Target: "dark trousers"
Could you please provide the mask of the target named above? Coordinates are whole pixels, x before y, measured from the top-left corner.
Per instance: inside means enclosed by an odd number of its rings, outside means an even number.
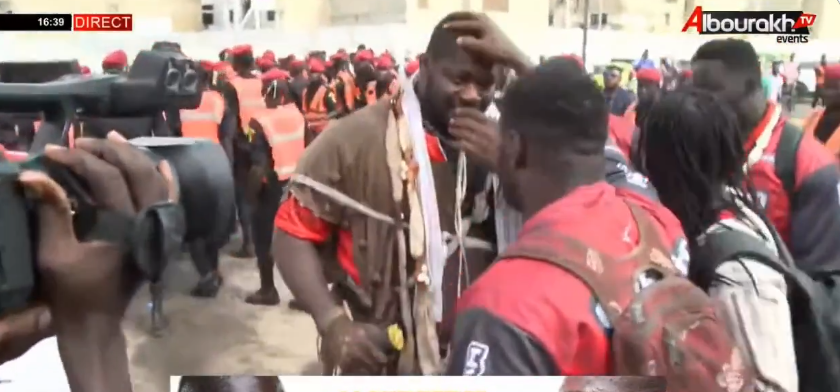
[[[274,263],[271,253],[272,238],[274,229],[274,220],[287,180],[279,183],[267,184],[260,193],[251,218],[253,240],[261,284],[261,288],[274,288],[273,267]]]
[[[222,245],[214,241],[202,239],[191,241],[188,245],[189,252],[195,266],[199,275],[203,277],[210,273],[218,270],[219,266],[219,251]]]
[[[822,96],[822,86],[817,85],[815,89],[813,96],[812,102],[811,104],[812,108],[816,108],[817,104],[820,103],[824,106],[825,105]]]
[[[236,167],[234,170],[235,194],[236,213],[242,232],[242,243],[244,247],[251,244],[253,240],[252,235],[252,208],[247,201],[245,193],[247,188],[247,168]]]

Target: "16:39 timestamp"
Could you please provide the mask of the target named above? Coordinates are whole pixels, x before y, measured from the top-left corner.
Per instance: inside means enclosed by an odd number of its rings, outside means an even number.
[[[43,16],[38,18],[38,25],[43,28],[47,29],[64,27],[66,23],[70,23],[62,17],[58,15],[50,15],[48,16]]]
[[[72,14],[23,14],[13,13],[11,14],[0,14],[0,31],[72,31]]]

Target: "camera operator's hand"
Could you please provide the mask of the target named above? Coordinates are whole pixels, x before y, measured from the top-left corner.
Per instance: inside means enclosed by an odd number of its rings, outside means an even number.
[[[72,390],[130,390],[126,347],[120,324],[127,305],[142,281],[140,273],[135,267],[124,262],[127,250],[119,244],[101,241],[79,242],[74,233],[70,203],[64,190],[54,181],[41,172],[25,171],[18,177],[22,185],[40,201],[38,210],[39,224],[38,263],[44,298],[49,305],[61,355]],[[171,169],[165,161],[157,165],[113,131],[107,139],[78,139],[74,149],[49,146],[45,152],[49,159],[65,166],[85,181],[97,206],[131,216],[151,205],[168,200],[177,201],[178,195]]]

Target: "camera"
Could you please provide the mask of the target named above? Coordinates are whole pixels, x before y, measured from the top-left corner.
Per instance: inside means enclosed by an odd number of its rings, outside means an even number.
[[[128,262],[133,263],[152,283],[159,280],[169,258],[181,249],[181,244],[196,239],[227,240],[234,217],[234,186],[230,164],[221,146],[210,141],[185,138],[137,138],[129,141],[154,161],[167,160],[174,171],[180,191],[179,203],[152,207],[136,216],[126,216],[97,207],[84,180],[40,153],[47,144],[67,145],[70,125],[79,114],[89,117],[153,116],[167,109],[193,109],[200,105],[202,93],[200,67],[179,52],[140,51],[126,75],[80,75],[78,62],[22,63],[0,63],[0,110],[18,113],[38,113],[45,119],[37,132],[27,160],[20,162],[0,162],[0,315],[23,307],[36,297],[38,285],[37,261],[37,202],[24,193],[16,180],[21,170],[38,170],[47,174],[66,190],[74,210],[73,221],[75,232],[80,241],[103,240],[125,245],[129,252]]]

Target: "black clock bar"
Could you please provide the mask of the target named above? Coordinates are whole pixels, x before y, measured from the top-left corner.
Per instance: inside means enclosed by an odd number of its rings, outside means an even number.
[[[0,14],[0,31],[72,31],[72,14],[14,14]]]

